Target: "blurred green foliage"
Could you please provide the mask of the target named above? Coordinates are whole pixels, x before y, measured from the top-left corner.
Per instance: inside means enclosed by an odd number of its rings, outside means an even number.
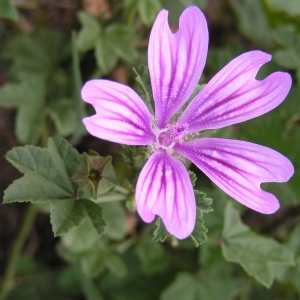
[[[215,300],[222,299],[297,299],[300,295],[300,216],[300,143],[300,5],[298,0],[230,0],[226,1],[180,0],[144,0],[104,1],[106,11],[92,15],[87,8],[76,12],[79,26],[76,32],[59,32],[46,23],[42,14],[38,13],[33,32],[27,32],[18,18],[27,8],[15,7],[10,0],[3,0],[0,4],[1,25],[0,66],[7,79],[0,88],[0,106],[15,110],[15,136],[23,146],[12,149],[6,155],[7,160],[24,175],[5,190],[4,202],[31,202],[40,210],[49,213],[54,236],[61,236],[56,246],[57,255],[66,263],[56,268],[25,254],[19,260],[9,299],[111,299],[115,300],[156,299]],[[260,217],[237,204],[227,204],[229,197],[215,187],[200,173],[194,187],[208,194],[197,191],[197,224],[192,239],[180,241],[168,235],[161,220],[157,219],[155,224],[146,225],[139,221],[132,204],[134,185],[139,169],[145,160],[146,152],[144,148],[123,148],[123,157],[132,170],[129,176],[122,178],[124,165],[112,164],[111,157],[93,152],[80,154],[76,149],[84,132],[80,119],[87,114],[80,98],[81,80],[102,77],[127,83],[140,92],[150,109],[153,104],[149,90],[149,80],[146,67],[139,67],[147,62],[146,53],[150,29],[159,10],[166,7],[170,12],[169,20],[174,29],[183,9],[190,5],[198,5],[209,18],[211,43],[205,73],[200,82],[206,81],[238,54],[251,49],[260,49],[273,55],[272,62],[263,67],[259,74],[261,79],[276,70],[289,71],[293,79],[293,88],[283,104],[266,115],[224,130],[205,134],[251,141],[273,148],[287,156],[294,163],[295,175],[287,184],[264,184],[265,188],[278,196],[282,207],[276,215]]]

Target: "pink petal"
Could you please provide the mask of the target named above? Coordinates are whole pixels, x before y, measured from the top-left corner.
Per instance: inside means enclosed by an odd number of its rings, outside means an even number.
[[[168,155],[163,149],[153,154],[147,162],[140,174],[137,182],[135,195],[138,213],[145,222],[152,222],[156,214],[161,217],[169,233],[180,239],[185,238],[190,235],[193,230],[195,225],[196,211],[195,197],[189,176],[185,167],[182,162]]]
[[[174,147],[174,151],[188,158],[218,186],[229,195],[244,205],[256,211],[267,214],[275,212],[279,207],[279,203],[277,199],[274,195],[260,189],[260,184],[264,182],[287,182],[294,172],[294,168],[290,161],[285,157],[272,149],[248,142],[233,140],[210,138],[201,138]]]
[[[271,60],[271,56],[260,51],[252,51],[243,54],[234,59],[212,78],[199,94],[194,98],[190,104],[182,114],[179,119],[180,122],[189,124],[188,132],[196,132],[207,129],[216,129],[248,120],[264,114],[278,106],[284,100],[290,89],[291,85],[291,78],[289,74],[281,72],[277,72],[273,73],[261,81],[256,80],[255,77],[260,67],[267,62]]]
[[[93,105],[94,109],[96,110],[96,114],[90,117],[84,118],[83,121],[89,133],[99,138],[118,143],[130,145],[147,145],[152,143],[156,140],[151,128],[151,115],[143,100],[130,88],[124,85],[115,82],[104,80],[91,80],[86,83],[82,89],[81,94],[84,101]]]
[[[208,44],[208,32],[206,20],[202,12],[196,7],[188,7],[181,15],[179,21],[179,29],[174,35],[171,31],[168,24],[168,11],[162,10],[158,15],[152,29],[149,42],[148,53],[148,60],[154,100],[155,100],[155,112],[158,128],[165,128],[169,120],[181,107],[189,98],[200,78],[206,60]]]

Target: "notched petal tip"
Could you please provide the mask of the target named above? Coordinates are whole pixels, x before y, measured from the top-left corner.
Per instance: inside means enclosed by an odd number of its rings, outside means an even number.
[[[196,210],[195,197],[189,176],[183,164],[176,159],[170,156],[164,151],[158,151],[151,156],[139,175],[135,195],[138,213],[145,222],[149,222],[153,221],[155,214],[161,217],[169,233],[180,239],[188,237],[194,229],[196,217]]]
[[[91,80],[84,85],[81,92],[82,97],[84,101],[91,104],[96,111],[95,115],[82,119],[89,133],[99,138],[118,143],[130,145],[148,145],[156,140],[151,127],[152,117],[143,100],[129,87],[118,83],[106,80]]]
[[[271,60],[271,55],[260,51],[250,51],[239,56],[226,65],[220,72],[216,74],[193,100],[180,117],[178,121],[189,123],[189,130],[191,133],[209,129],[216,129],[246,121],[264,114],[275,108],[284,100],[290,89],[291,85],[291,77],[286,73],[280,72],[276,72],[261,80],[257,80],[256,77],[260,67]]]
[[[272,194],[261,189],[261,184],[267,182],[287,182],[293,174],[294,170],[293,166],[287,158],[274,150],[260,145],[242,141],[212,138],[201,138],[175,147],[174,150],[178,153],[188,158],[212,180],[216,185],[233,198],[242,204],[252,209],[261,213],[268,214],[274,213],[279,207],[278,199]]]
[[[188,7],[181,15],[179,21],[179,27],[177,32],[173,34],[169,27],[168,18],[168,12],[164,10],[160,12],[152,28],[149,41],[148,56],[149,69],[155,105],[155,115],[158,127],[162,128],[166,126],[169,120],[182,106],[188,99],[192,93],[201,76],[204,66],[206,60],[208,44],[208,32],[206,20],[202,12],[196,7]]]

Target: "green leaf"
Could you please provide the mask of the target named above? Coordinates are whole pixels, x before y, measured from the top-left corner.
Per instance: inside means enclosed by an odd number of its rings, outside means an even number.
[[[87,114],[84,103],[81,98],[81,94],[82,80],[81,72],[80,59],[76,44],[77,37],[76,32],[72,32],[72,92],[74,105],[75,117],[75,123],[76,123],[73,135],[70,139],[72,144],[78,144],[81,139],[86,132],[85,126],[83,124],[82,119],[87,116]]]
[[[76,274],[78,279],[78,283],[81,287],[85,296],[85,299],[90,300],[104,300],[104,299],[101,294],[97,285],[96,285],[94,281],[84,274],[80,269],[81,268],[76,268]]]
[[[55,199],[59,199],[63,200],[66,199],[70,199],[74,196],[64,189],[60,187],[55,183],[48,179],[40,176],[40,174],[30,173],[31,174],[26,174],[20,179],[15,180],[5,191],[4,194],[3,203],[24,202],[31,202],[33,203],[42,201],[46,201]]]
[[[85,212],[86,217],[91,225],[94,227],[100,237],[104,232],[106,223],[105,222],[103,218],[103,209],[97,204],[89,200],[85,199],[80,199],[79,203],[82,205],[83,209]]]
[[[193,172],[189,170],[188,173],[193,187],[194,187],[197,179],[197,175]]]
[[[102,203],[101,205],[104,211],[104,218],[106,222],[107,225],[105,229],[105,234],[107,234],[111,239],[116,240],[122,239],[127,233],[127,223],[126,214],[124,209],[122,205],[118,202],[112,202],[110,203]]]
[[[109,46],[108,45],[107,40],[105,36],[101,36],[96,42],[95,47],[95,55],[97,64],[103,74],[108,74],[116,65],[118,60],[118,56],[113,52],[111,52],[111,50]]]
[[[59,198],[68,198],[73,197],[73,190],[69,178],[60,172],[62,168],[61,165],[58,165],[58,161],[53,158],[47,149],[31,146],[27,146],[23,147],[18,147],[11,150],[6,154],[6,159],[21,172],[26,174],[25,176],[17,180],[5,190],[4,202],[8,202],[39,201],[52,199],[54,195]]]
[[[33,202],[46,201],[50,201],[50,217],[53,230],[55,235],[61,235],[67,232],[72,228],[80,225],[84,220],[88,219],[100,236],[103,233],[105,224],[103,220],[102,209],[96,203],[83,199],[79,199],[70,180],[71,175],[75,172],[81,160],[81,156],[78,153],[66,140],[57,137],[48,139],[48,149],[32,146],[18,147],[11,150],[6,154],[7,160],[21,172],[25,175],[17,180],[6,189],[4,197],[4,203],[29,201]]]
[[[112,253],[106,256],[105,257],[105,265],[110,271],[113,274],[117,277],[121,278],[125,276],[127,273],[128,272],[127,267],[125,263],[122,258],[118,255]]]
[[[298,53],[296,48],[291,48],[287,49],[274,51],[274,59],[277,63],[285,68],[290,69],[296,69],[300,68],[300,57]]]
[[[121,58],[128,62],[133,62],[137,56],[137,52],[135,50],[133,46],[132,39],[129,34],[129,30],[122,25],[114,24],[109,26],[108,26],[102,34],[97,40],[95,44],[95,55],[97,63],[99,67],[103,74],[107,74],[112,71],[116,64],[119,58]]]
[[[206,242],[207,238],[206,234],[208,230],[207,229],[204,225],[203,214],[203,213],[207,213],[213,211],[213,210],[211,206],[212,202],[212,199],[208,198],[206,198],[206,194],[198,191],[193,191],[195,192],[197,209],[196,207],[196,220],[195,227],[191,235],[190,236],[194,243],[196,247]]]
[[[85,212],[79,202],[73,199],[64,199],[54,200],[52,199],[50,206],[50,220],[52,225],[53,231],[55,236],[59,236],[64,234],[74,227],[78,227],[80,224],[84,222],[86,217]]]
[[[77,16],[82,26],[81,30],[79,31],[77,39],[77,45],[80,51],[86,51],[94,48],[96,42],[100,36],[102,30],[100,24],[97,20],[97,19],[93,17],[87,13],[83,11],[80,11]]]
[[[230,300],[237,299],[237,296],[245,286],[240,280],[233,278],[224,265],[216,265],[218,266],[202,270],[195,275],[184,272],[179,272],[174,280],[163,292],[160,299],[163,300],[170,300],[168,299],[177,300],[197,300],[201,299],[210,300]]]
[[[296,33],[296,29],[292,26],[286,25],[278,28],[273,32],[274,39],[281,45],[283,49],[276,50],[274,53],[274,61],[285,68],[293,70],[297,70],[296,76],[299,83],[300,82],[300,78],[299,74],[300,70],[300,34]]]
[[[0,88],[0,105],[7,107],[11,107],[18,108],[16,123],[16,133],[19,140],[24,143],[31,144],[36,144],[42,133],[45,116],[45,112],[43,106],[45,99],[46,90],[45,87],[45,81],[43,76],[38,76],[32,75],[27,77],[26,79],[20,83],[9,83]]]
[[[97,232],[100,237],[103,234],[105,229],[105,223],[103,217],[103,209],[97,204],[87,199],[81,199],[77,200],[73,199],[67,200],[52,200],[50,209],[51,213],[51,222],[55,236],[63,235],[64,234],[74,227],[78,227],[83,221],[88,220],[89,222]]]
[[[240,30],[245,36],[259,45],[268,48],[272,48],[274,44],[272,36],[271,28],[266,17],[262,4],[261,0],[239,0],[237,1],[230,1],[231,6],[238,20]],[[254,30],[254,28],[259,28],[259,30]]]
[[[245,271],[263,285],[267,287],[270,287],[274,279],[274,275],[271,268],[270,264],[274,262],[285,264],[293,264],[293,255],[288,248],[272,239],[263,237],[253,232],[241,222],[238,211],[237,211],[230,202],[226,207],[223,232],[224,243],[222,245],[222,251],[225,259],[230,262],[235,262],[241,265]]]
[[[149,72],[148,68],[144,65],[141,65],[137,68],[133,68],[133,70],[136,75],[135,79],[139,85],[142,94],[141,95],[144,101],[151,113],[154,113],[154,102],[151,91],[151,85]]]
[[[279,282],[288,283],[292,283],[295,287],[297,290],[299,294],[300,292],[300,284],[299,280],[300,272],[300,238],[299,240],[300,232],[300,224],[298,224],[294,229],[286,245],[294,255],[296,263],[295,266],[284,266],[281,264],[273,263],[272,265],[272,269],[274,273],[276,278]]]
[[[158,218],[155,223],[157,227],[156,228],[153,233],[153,241],[157,241],[164,242],[169,234],[166,229],[161,218]]]
[[[5,107],[12,108],[23,106],[28,106],[26,105],[32,106],[41,105],[44,99],[45,95],[45,83],[43,77],[34,75],[30,75],[25,80],[20,83],[10,83],[6,84],[0,88],[0,105]]]
[[[297,0],[281,1],[283,0],[266,0],[266,2],[270,10],[287,13],[289,16],[294,17],[299,16],[300,14],[300,8],[299,1]]]
[[[9,70],[11,74],[17,78],[26,78],[28,73],[34,73],[40,76],[45,76],[49,79],[51,75],[61,61],[70,55],[70,43],[66,40],[64,35],[56,31],[52,31],[48,29],[40,29],[29,35],[18,35],[9,41],[6,46],[4,52],[4,56],[12,61],[12,66]],[[37,84],[36,86],[37,90],[39,88]],[[34,56],[34,64],[32,59]]]
[[[0,17],[6,18],[10,19],[14,21],[17,21],[18,17],[18,12],[14,5],[13,5],[11,0],[1,0],[0,5]]]
[[[66,254],[67,255],[62,255],[67,261],[72,262],[76,262],[79,256],[83,253],[90,253],[91,250],[96,249],[98,253],[98,243],[104,243],[103,237],[99,237],[98,233],[94,230],[92,225],[88,222],[84,222],[84,223],[77,227],[73,228],[61,238],[61,243],[59,246],[62,254]],[[103,244],[101,248],[104,248]]]
[[[58,164],[60,164],[61,170],[64,174],[66,177],[67,175],[70,180],[70,178],[75,172],[79,164],[82,159],[82,157],[74,147],[72,147],[70,143],[65,139],[58,137],[53,137],[55,138],[50,138],[48,142],[48,147],[50,152],[53,156]]]
[[[109,51],[113,52],[118,57],[123,59],[128,62],[132,62],[136,59],[137,55],[137,53],[133,46],[133,37],[130,36],[129,31],[124,25],[113,24],[113,25],[108,26],[105,31],[105,40],[107,44]]]
[[[63,98],[58,98],[56,99],[51,99],[50,103],[49,104],[48,111],[47,111],[53,122],[56,128],[58,135],[63,136],[71,135],[73,132],[74,134],[77,124],[75,109],[74,105],[72,102],[73,99]]]
[[[43,132],[44,128],[45,119],[46,117],[41,105],[35,106],[29,105],[27,106],[20,106],[17,112],[16,123],[16,134],[18,139],[21,143],[28,144],[37,144]]]
[[[169,11],[169,18],[168,18],[171,25],[175,25],[178,24],[178,20],[184,9],[190,6],[194,5],[198,7],[202,10],[204,10],[206,6],[207,2],[207,0],[182,0],[174,1],[164,0],[160,0],[161,3],[163,8]]]
[[[138,3],[138,10],[143,23],[147,25],[148,26],[152,25],[153,22],[158,13],[161,9],[162,8],[161,4],[159,0],[139,0]]]
[[[132,169],[134,173],[136,173],[140,170],[142,169],[145,164],[147,159],[148,151],[146,147],[142,147],[122,145],[122,150],[120,154],[121,154],[127,166]]]
[[[162,245],[153,241],[149,240],[148,236],[143,236],[139,241],[135,249],[137,255],[140,260],[142,269],[146,274],[153,274],[157,273],[164,272],[169,265],[169,261],[167,256]]]

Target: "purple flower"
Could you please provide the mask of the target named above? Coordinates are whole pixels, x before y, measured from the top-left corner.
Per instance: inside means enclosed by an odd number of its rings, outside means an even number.
[[[162,10],[158,15],[152,29],[149,42],[148,57],[149,69],[155,105],[155,116],[152,116],[142,99],[130,88],[121,84],[105,80],[92,80],[86,83],[82,90],[82,98],[95,107],[96,114],[83,120],[88,131],[96,137],[118,143],[130,145],[148,145],[151,152],[151,156],[140,173],[137,183],[135,194],[138,213],[145,222],[152,222],[157,214],[161,217],[168,231],[179,239],[186,238],[194,230],[196,215],[196,208],[194,192],[188,173],[180,158],[184,157],[190,160],[218,186],[229,195],[244,205],[256,211],[267,214],[275,212],[280,206],[276,196],[260,189],[261,182],[286,182],[294,172],[291,162],[279,153],[266,147],[243,141],[214,138],[192,138],[195,134],[204,130],[221,128],[257,117],[273,109],[283,101],[291,87],[291,78],[287,73],[279,72],[273,73],[259,82],[255,77],[260,67],[271,59],[270,55],[260,51],[251,51],[238,56],[222,69],[194,98],[178,118],[177,113],[190,97],[200,78],[206,60],[208,44],[208,31],[205,17],[197,7],[189,7],[182,14],[179,21],[179,30],[173,35],[168,24],[168,11]]]

